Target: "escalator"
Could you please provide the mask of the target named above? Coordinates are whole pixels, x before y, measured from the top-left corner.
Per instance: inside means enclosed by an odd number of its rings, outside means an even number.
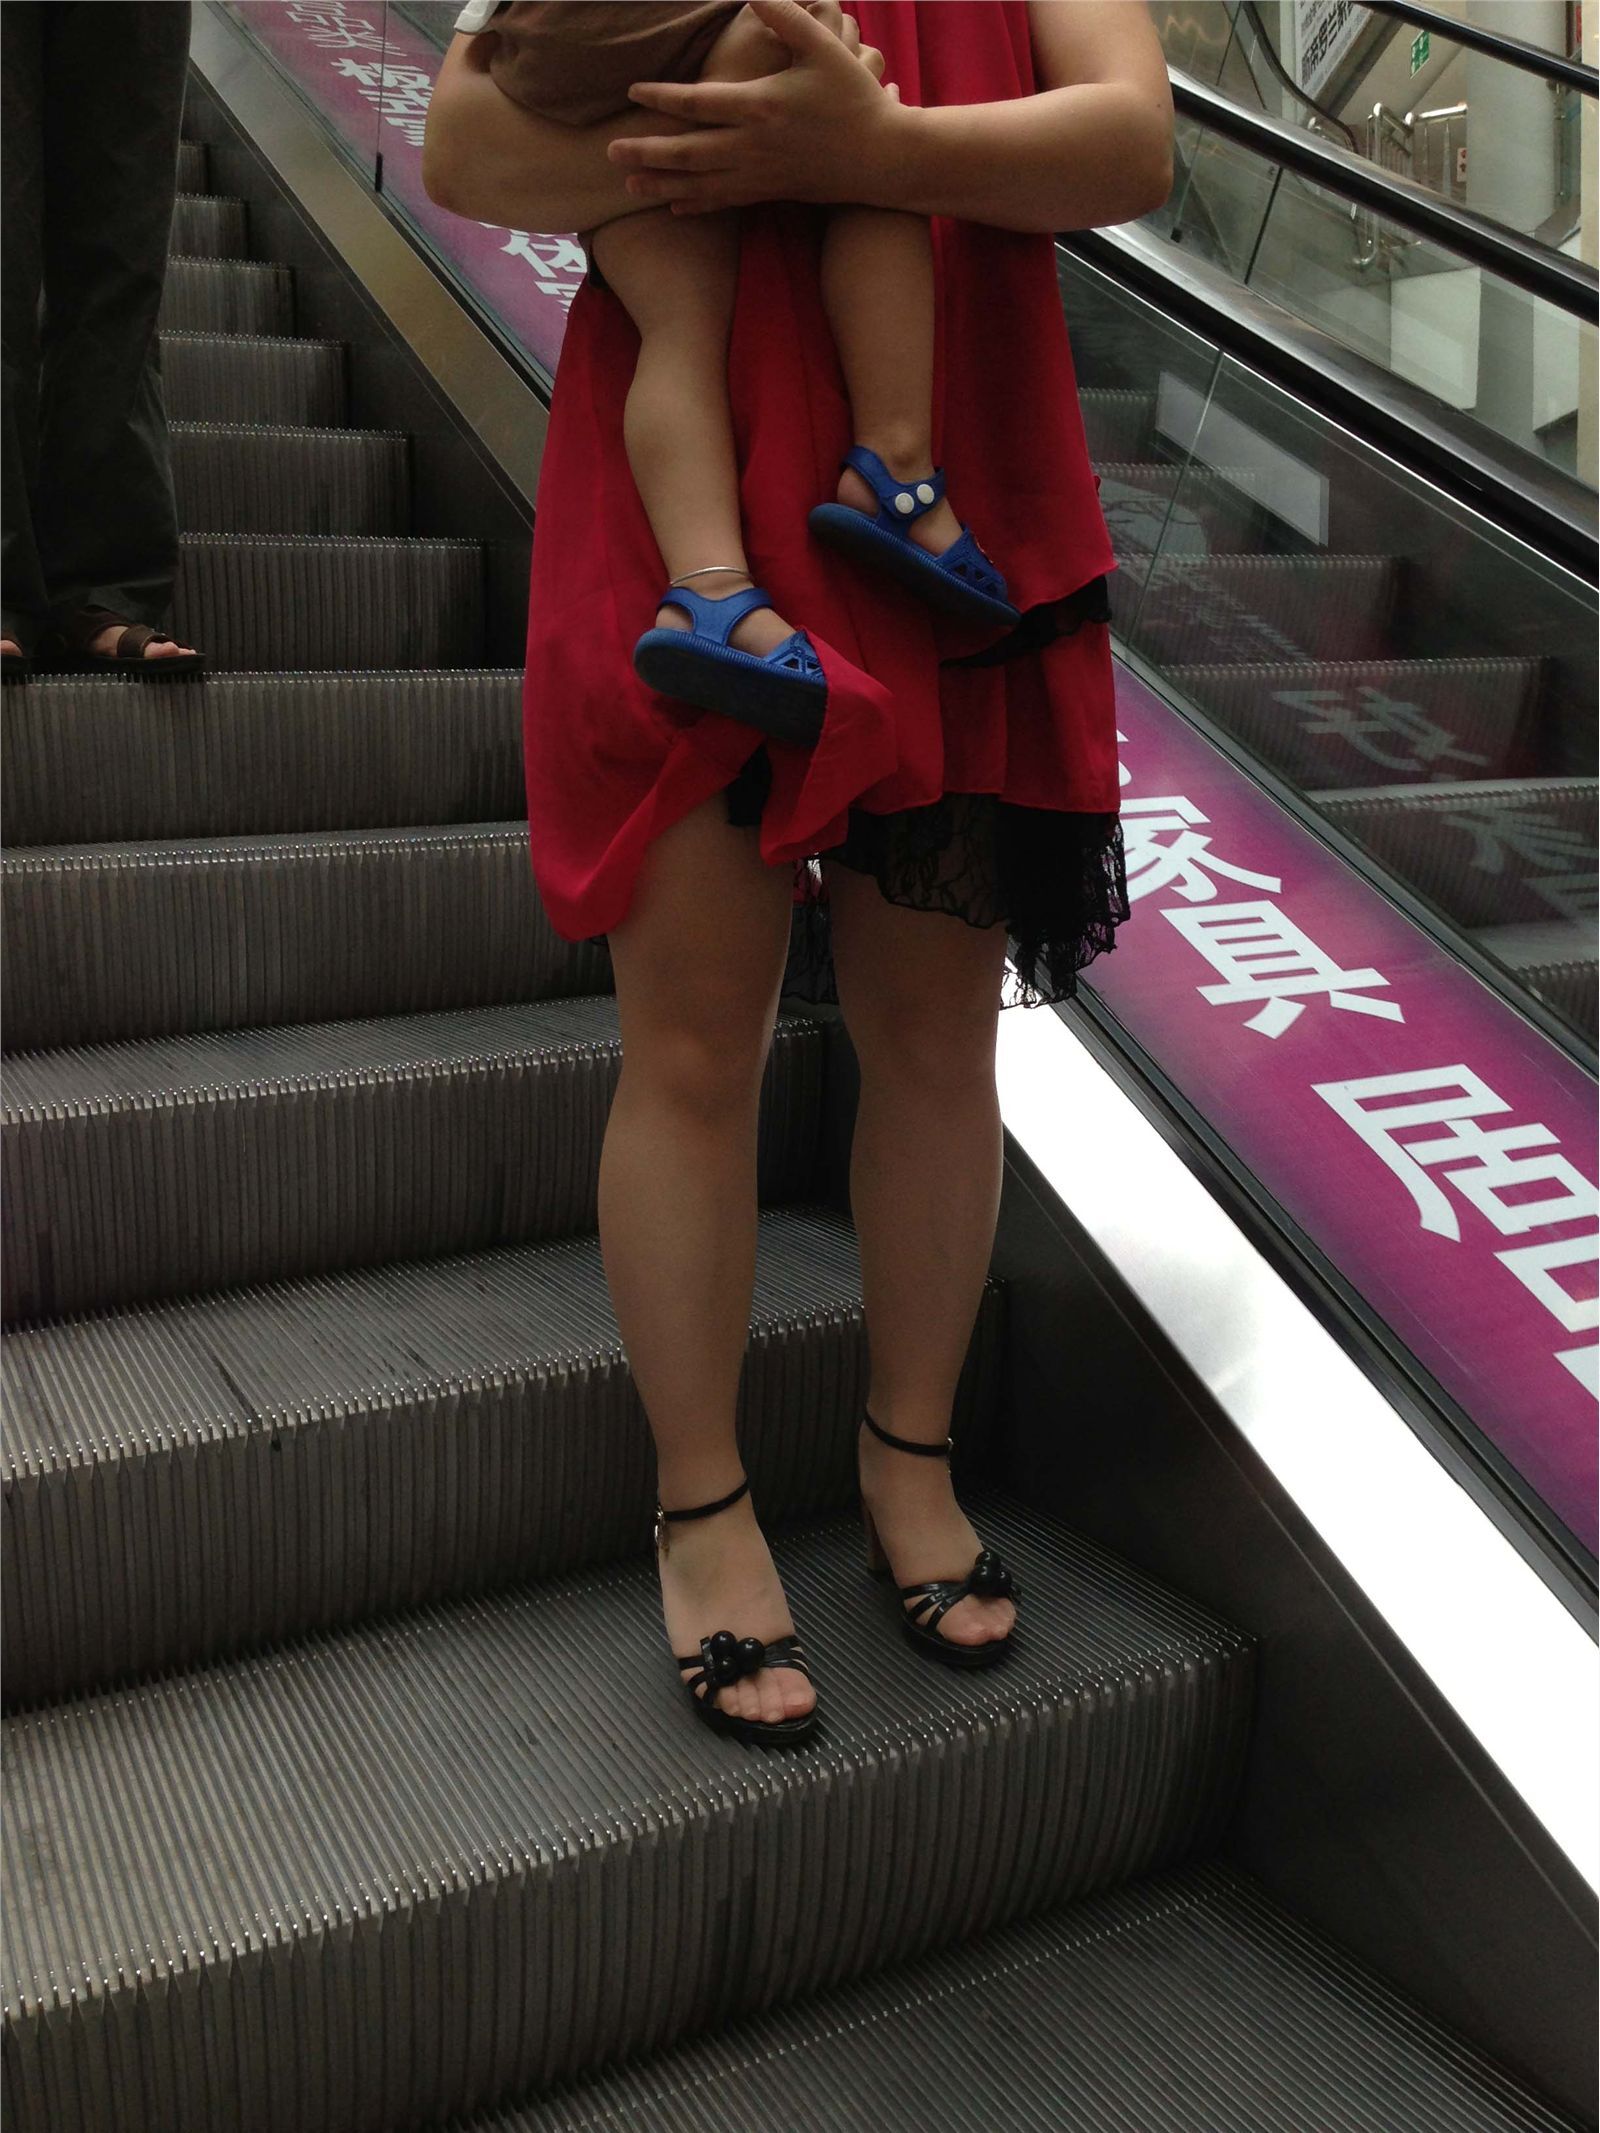
[[[203,9],[161,343],[183,535],[176,627],[217,669],[185,691],[49,678],[6,691],[4,1762],[5,2113],[19,2133],[423,2128],[948,2132],[997,2125],[1156,2133],[1557,2133],[1586,2115],[1587,1890],[1270,1484],[1199,1415],[1205,1403],[1110,1280],[1090,1340],[1138,1342],[1171,1449],[1166,1496],[1273,1587],[1235,1619],[1215,1569],[1183,1576],[1153,1531],[1123,1549],[1029,1445],[1028,1357],[1063,1331],[1062,1269],[1033,1239],[1036,1179],[1013,1149],[1002,1235],[953,1418],[962,1498],[1021,1575],[1035,1632],[1003,1670],[912,1668],[861,1564],[852,1451],[867,1352],[846,1174],[854,1063],[836,1014],[782,1011],[761,1098],[759,1267],[740,1417],[748,1468],[798,1620],[826,1663],[827,1731],[799,1757],[741,1749],[689,1724],[666,1656],[649,1545],[652,1461],[608,1299],[594,1222],[598,1150],[621,1053],[607,957],[550,929],[527,871],[517,656],[531,504],[440,384],[437,279],[329,158],[321,223],[307,206],[315,133],[234,26]],[[1594,1010],[1594,950],[1529,865],[1478,888],[1470,842],[1532,817],[1580,839],[1594,789],[1575,573],[1463,513],[1438,534],[1431,496],[1175,323],[1091,252],[1062,254],[1091,442],[1121,559],[1114,600],[1127,655],[1212,742],[1520,1009],[1552,1050],[1580,1055]],[[1424,731],[1472,753],[1470,824],[1456,778],[1377,771],[1353,735]],[[1367,1797],[1360,1826],[1331,1826],[1320,1760]],[[1484,588],[1539,586],[1537,649]],[[1325,1884],[1354,1875],[1373,1934],[1354,1947]],[[1463,1873],[1390,1931],[1446,1850]],[[1398,1772],[1428,1831],[1402,1829],[1380,1786]],[[1500,1942],[1456,1957],[1441,1942],[1491,1928]]]

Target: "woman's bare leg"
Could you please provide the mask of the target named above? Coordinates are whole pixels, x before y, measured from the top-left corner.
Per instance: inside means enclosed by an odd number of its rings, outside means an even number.
[[[1006,938],[1004,925],[980,930],[951,915],[891,905],[872,878],[830,861],[826,868],[841,1011],[859,1059],[861,1087],[849,1170],[852,1213],[859,1240],[870,1351],[870,1409],[875,1420],[892,1433],[934,1443],[948,1435],[954,1398],[991,1258],[1001,1190],[1003,1140],[995,1078],[995,1048]],[[981,1540],[955,1500],[947,1464],[895,1451],[862,1429],[859,1448],[862,1489],[899,1586],[923,1577],[962,1577],[971,1566]],[[967,1596],[945,1615],[938,1633],[956,1642],[979,1643],[1008,1634],[1016,1615],[1012,1601]]]
[[[851,401],[854,441],[877,453],[895,476],[909,482],[932,469],[932,417],[935,292],[930,228],[925,218],[888,210],[843,206],[831,214],[822,253],[822,293]],[[959,536],[960,522],[946,499],[910,523],[910,538],[934,554],[943,553]],[[871,514],[877,501],[860,476],[848,468],[841,473],[837,500]]]
[[[631,470],[670,580],[710,565],[732,566],[739,573],[693,579],[690,589],[714,600],[727,597],[751,584],[744,548],[726,370],[727,346],[737,272],[738,234],[735,217],[723,214],[684,218],[656,208],[606,224],[593,237],[596,263],[639,329],[641,346],[626,405],[624,437]],[[743,618],[730,634],[733,645],[760,657],[790,633],[792,626],[768,607]],[[656,618],[659,627],[689,628],[683,611],[664,606]]]
[[[660,1500],[669,1510],[714,1501],[736,1485],[742,1471],[734,1427],[740,1373],[748,1339],[757,1239],[757,1106],[775,1020],[790,928],[793,870],[761,862],[756,831],[729,826],[720,794],[651,843],[628,918],[609,935],[621,1024],[623,1063],[599,1165],[599,1225],[604,1267],[626,1352],[656,1443]],[[749,1497],[715,1517],[671,1526],[660,1566],[668,1638],[675,1653],[693,1652],[703,1636],[725,1627],[769,1642],[795,1628]],[[816,1701],[807,1678],[792,1668],[764,1670],[720,1692],[724,1710],[763,1721],[801,1715]]]

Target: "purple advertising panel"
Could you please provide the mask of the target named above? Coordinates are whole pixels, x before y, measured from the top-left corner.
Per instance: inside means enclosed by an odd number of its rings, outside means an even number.
[[[441,56],[420,34],[384,6],[282,4],[282,0],[252,0],[236,17],[324,114],[347,145],[369,166],[376,150],[383,156],[383,190],[398,200],[415,225],[542,366],[553,373],[565,328],[567,311],[586,270],[583,253],[573,238],[479,224],[441,209],[429,200],[421,184],[421,149],[426,114]]]
[[[1589,1549],[1595,1548],[1600,1241],[1595,1087],[1584,1073],[1135,678],[1122,674],[1119,701],[1124,825],[1134,917],[1087,975],[1091,987],[1255,1176]],[[384,7],[252,3],[242,19],[362,159],[382,147],[384,189],[538,361],[553,371],[584,260],[572,238],[479,225],[434,207],[420,187],[421,134],[440,55]]]
[[[1595,1085],[1577,1066],[1129,673],[1119,675],[1119,740],[1132,919],[1088,975],[1098,996],[1364,1298],[1588,1547],[1595,1548],[1597,1342],[1600,1242]]]

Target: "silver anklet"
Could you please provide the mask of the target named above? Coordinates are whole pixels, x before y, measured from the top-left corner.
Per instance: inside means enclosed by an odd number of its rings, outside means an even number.
[[[743,577],[749,577],[750,573],[735,566],[705,566],[668,581],[672,585],[684,584],[688,579],[702,575],[720,573],[739,575]]]

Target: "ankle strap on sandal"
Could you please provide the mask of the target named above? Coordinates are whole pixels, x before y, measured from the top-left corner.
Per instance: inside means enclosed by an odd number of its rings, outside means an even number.
[[[657,1499],[653,1532],[654,1544],[658,1552],[664,1551],[669,1523],[689,1521],[708,1517],[729,1507],[739,1500],[749,1491],[750,1483],[747,1475],[736,1487],[721,1499],[701,1505],[671,1512],[666,1511]]]
[[[877,1424],[869,1412],[864,1409],[862,1419],[871,1432],[882,1441],[895,1448],[920,1455],[945,1457],[953,1451],[953,1438],[948,1436],[941,1442],[929,1442],[907,1439],[890,1433]]]
[[[709,1516],[731,1506],[749,1491],[750,1483],[748,1476],[729,1493],[716,1501],[678,1511],[667,1511],[658,1504],[658,1518],[664,1522],[676,1522],[693,1520]]]

